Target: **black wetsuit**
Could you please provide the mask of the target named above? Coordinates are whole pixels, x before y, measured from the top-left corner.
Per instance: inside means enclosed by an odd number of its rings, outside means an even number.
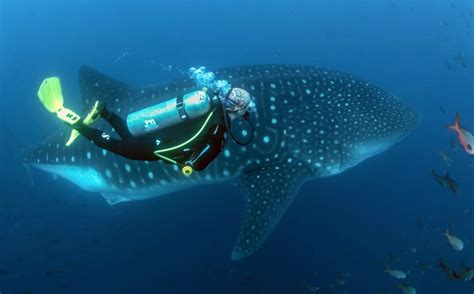
[[[136,137],[129,132],[126,121],[116,114],[109,111],[104,107],[100,112],[100,116],[108,122],[114,129],[120,137],[120,139],[114,138],[100,130],[84,125],[81,121],[72,126],[77,130],[86,138],[99,147],[107,150],[115,154],[134,160],[152,161],[161,159],[153,153],[158,147],[157,141],[153,134]],[[182,164],[187,163],[191,164],[193,168],[198,171],[206,168],[212,160],[216,158],[223,148],[227,140],[227,128],[219,123],[211,126],[206,135],[205,143],[195,146],[185,162],[181,162]]]

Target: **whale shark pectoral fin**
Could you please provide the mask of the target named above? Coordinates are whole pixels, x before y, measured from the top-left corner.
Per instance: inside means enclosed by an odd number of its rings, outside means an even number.
[[[105,200],[106,200],[109,205],[114,205],[123,202],[131,201],[130,199],[118,194],[102,193],[101,194]]]
[[[294,162],[290,164],[286,160],[278,163],[262,167],[244,174],[237,182],[237,186],[245,191],[246,210],[238,239],[233,250],[232,255],[232,260],[240,260],[250,255],[257,250],[271,233],[303,183],[309,178],[311,174],[308,168],[301,162]]]

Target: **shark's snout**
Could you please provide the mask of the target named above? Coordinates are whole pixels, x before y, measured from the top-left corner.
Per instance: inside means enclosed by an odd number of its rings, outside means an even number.
[[[371,124],[373,136],[377,141],[383,141],[388,144],[393,144],[404,138],[416,129],[421,119],[421,116],[417,110],[411,105],[392,96],[388,95],[383,100],[382,104],[383,106],[383,110]]]
[[[405,104],[404,111],[400,112],[399,126],[399,130],[401,134],[406,134],[410,133],[416,129],[416,128],[419,124],[422,118],[420,113],[412,106],[408,104]]]

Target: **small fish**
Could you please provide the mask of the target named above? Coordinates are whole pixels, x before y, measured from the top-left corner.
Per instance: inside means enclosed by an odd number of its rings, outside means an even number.
[[[456,113],[456,118],[454,122],[454,124],[448,126],[449,129],[457,133],[459,142],[464,147],[464,151],[471,155],[474,155],[474,136],[467,130],[462,128],[461,126],[459,113]]]
[[[457,272],[454,270],[453,269],[451,274],[450,272],[449,278],[453,280],[458,280],[472,282],[474,283],[474,270],[462,263],[460,267],[460,271],[458,272]],[[448,266],[448,269],[445,271],[451,270]]]
[[[316,292],[320,290],[320,288],[316,286],[308,285],[306,287],[309,292]]]
[[[445,152],[444,148],[442,148],[439,154],[442,158],[445,164],[449,167],[451,166],[452,162],[451,157]]]
[[[440,105],[439,108],[442,114],[445,115],[446,113],[446,111],[442,105]]]
[[[444,259],[444,258],[441,257],[439,263],[439,265],[441,269],[446,275],[448,278],[449,279],[455,279],[455,274],[451,267],[448,265]]]
[[[405,279],[407,275],[406,274],[406,273],[400,270],[391,270],[388,266],[384,272],[389,273],[389,274],[397,279]]]
[[[450,229],[446,229],[446,232],[442,234],[443,237],[444,235],[447,239],[452,248],[457,251],[462,251],[464,247],[463,241],[457,237],[450,235],[449,230]]]
[[[345,281],[342,277],[338,276],[336,276],[336,282],[339,286],[343,286],[345,285]]]
[[[471,155],[474,155],[474,148],[473,150],[474,142],[474,136],[467,130],[462,128],[460,124],[460,117],[459,113],[456,114],[455,123],[453,124],[448,126],[448,128],[456,132],[458,136],[458,139],[460,143],[463,147],[466,152]]]
[[[468,67],[468,66],[463,55],[462,55],[460,51],[457,56],[456,55],[455,59],[463,68],[467,69]]]
[[[417,261],[416,263],[416,267],[422,271],[423,273],[432,269],[432,266],[428,264],[426,264],[422,262]]]
[[[336,276],[336,281],[339,286],[344,286],[346,281],[351,275],[350,273],[344,272],[338,272]]]
[[[455,152],[459,151],[458,150],[458,145],[457,145],[455,140],[453,136],[451,136],[450,140],[451,150]]]
[[[432,172],[432,176],[438,184],[439,184],[444,187],[448,188],[457,195],[458,195],[460,191],[457,182],[449,176],[449,173],[447,173],[443,176],[437,174],[435,170],[433,168]]]
[[[404,294],[416,294],[416,289],[414,287],[405,285],[406,284],[402,283],[397,286],[401,289]]]
[[[454,272],[454,275],[457,279],[470,282],[473,281],[474,281],[474,269],[472,269],[468,267],[468,268],[459,273]]]

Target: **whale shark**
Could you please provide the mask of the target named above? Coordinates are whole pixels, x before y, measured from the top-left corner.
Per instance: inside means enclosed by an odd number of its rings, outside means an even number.
[[[231,256],[232,260],[240,260],[252,254],[261,246],[271,233],[303,184],[307,181],[339,174],[369,158],[386,150],[412,132],[419,123],[420,117],[415,109],[388,92],[371,83],[347,73],[312,66],[275,64],[232,67],[215,71],[216,78],[228,81],[232,86],[247,90],[255,101],[256,110],[249,116],[254,125],[254,137],[249,145],[243,147],[230,140],[216,160],[205,170],[185,177],[177,167],[160,161],[134,161],[113,154],[97,147],[82,137],[71,146],[64,146],[70,134],[70,128],[59,130],[41,143],[26,150],[21,158],[26,164],[68,180],[84,190],[101,194],[109,204],[146,199],[201,185],[225,182],[232,182],[245,197],[245,209],[241,229]],[[90,67],[82,66],[79,71],[79,85],[85,111],[97,100],[105,102],[108,108],[123,116],[186,92],[197,90],[193,80],[185,77],[159,84],[138,88],[110,77]],[[232,124],[232,132],[243,138],[250,136],[247,125],[243,121]],[[103,121],[98,120],[94,126],[115,136],[113,129]]]

